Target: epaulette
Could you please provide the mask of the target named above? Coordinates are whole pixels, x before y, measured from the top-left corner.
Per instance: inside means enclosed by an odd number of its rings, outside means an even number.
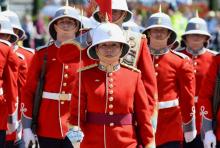
[[[78,69],[77,72],[81,72],[86,70],[91,69],[98,66],[98,64],[91,64],[93,65],[89,65],[85,67]]]
[[[16,55],[23,60],[25,59],[24,55],[23,55],[20,53],[16,52]]]
[[[188,56],[180,52],[175,51],[171,50],[170,49],[171,52],[184,59],[190,59]]]
[[[53,44],[55,42],[50,42],[42,46],[37,47],[36,50],[38,51],[42,49],[46,48]]]
[[[128,65],[124,63],[121,63],[121,65],[132,70],[133,71],[140,73],[141,71],[138,69],[132,66]]]
[[[179,47],[181,48],[176,48],[175,52],[176,51],[179,52],[185,50],[187,48],[183,47]]]
[[[9,46],[11,46],[11,43],[8,41],[0,39],[0,43],[1,42]]]
[[[206,50],[214,55],[218,55],[219,53],[219,52],[211,50],[206,48]]]
[[[24,49],[32,53],[33,55],[35,52],[35,50],[34,49],[22,46],[19,46],[19,47]]]

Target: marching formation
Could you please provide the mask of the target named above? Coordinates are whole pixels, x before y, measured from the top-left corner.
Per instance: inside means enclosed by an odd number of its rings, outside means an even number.
[[[0,136],[0,148],[80,148],[205,148],[220,148],[220,113],[218,112],[220,100],[220,58],[218,53],[207,49],[211,36],[207,30],[207,24],[198,14],[189,20],[184,33],[181,37],[181,43],[177,39],[177,35],[173,27],[169,16],[159,8],[158,12],[151,15],[146,21],[147,26],[142,33],[132,31],[129,27],[123,27],[123,23],[128,22],[132,17],[132,13],[128,8],[126,0],[113,0],[106,2],[96,0],[98,6],[91,19],[85,23],[85,17],[74,8],[70,7],[67,0],[66,5],[59,8],[47,27],[51,38],[45,46],[40,47],[35,50],[21,46],[17,43],[25,39],[25,33],[21,26],[17,14],[9,9],[0,13]]]

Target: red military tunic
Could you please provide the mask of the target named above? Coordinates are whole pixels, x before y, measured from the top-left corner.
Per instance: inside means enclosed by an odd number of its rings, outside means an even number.
[[[16,56],[13,52],[10,46],[12,45],[8,42],[3,40],[0,40],[0,117],[1,115],[0,122],[0,130],[7,130],[7,123],[9,115],[11,116],[15,111],[15,108],[14,103],[17,99],[17,84],[16,82],[17,76],[16,76],[18,68],[17,70],[17,66],[18,67],[17,63]]]
[[[13,114],[15,115],[17,119],[17,123],[21,124],[20,123],[21,116],[20,109],[21,101],[20,97],[22,87],[23,87],[26,82],[27,73],[28,69],[29,64],[30,66],[31,58],[33,57],[34,51],[30,49],[18,47],[16,44],[14,47],[14,51],[16,54],[18,58],[19,63],[18,70],[17,84],[18,86],[18,98],[17,102],[14,102],[17,107],[17,114]],[[6,139],[9,140],[16,140],[16,132],[21,132],[21,127],[19,127],[16,131],[11,134],[7,134]]]
[[[120,115],[134,114],[140,129],[140,136],[143,143],[147,147],[154,147],[154,138],[153,129],[150,121],[149,106],[146,93],[141,79],[141,74],[125,67],[121,67],[115,68],[115,71],[111,73],[107,73],[99,64],[99,67],[94,66],[82,71],[81,87],[80,120],[80,124],[85,136],[80,146],[82,148],[103,148],[106,144],[106,148],[133,148],[137,146],[137,134],[136,136],[134,125],[130,124],[126,124],[117,125],[114,121],[110,120],[104,120],[104,122],[100,120],[96,120],[90,123],[90,114],[102,115],[114,118],[115,116]],[[71,115],[69,121],[71,125],[77,125],[78,109],[78,88],[77,86],[78,82],[76,82],[73,91],[73,97],[71,101],[70,111]]]
[[[208,49],[204,48],[198,53],[194,53],[190,50],[188,49],[184,49],[180,51],[188,56],[192,59],[192,64],[194,68],[195,79],[196,83],[195,100],[196,116],[196,121],[197,133],[200,134],[201,124],[200,110],[197,103],[198,101],[198,97],[201,86],[205,76],[207,73],[213,58],[213,57],[216,53]]]
[[[45,82],[43,90],[44,90],[42,98],[41,106],[39,111],[38,122],[37,135],[40,136],[60,139],[64,138],[67,131],[68,131],[67,124],[67,119],[69,115],[69,102],[71,98],[71,94],[73,87],[73,82],[77,75],[77,70],[79,67],[79,63],[74,63],[64,64],[60,62],[57,58],[57,53],[58,49],[56,45],[53,43],[47,47],[43,47],[38,51],[36,51],[31,64],[28,74],[27,81],[23,89],[21,96],[22,102],[21,106],[22,106],[24,120],[23,124],[24,128],[30,127],[30,122],[32,117],[32,113],[34,97],[42,66],[45,53],[47,54],[47,58],[45,78]],[[28,124],[26,126],[26,120]]]
[[[143,83],[145,87],[148,97],[150,107],[150,111],[152,115],[153,114],[156,112],[157,115],[157,103],[158,99],[157,84],[156,78],[154,74],[155,72],[150,54],[147,44],[147,41],[144,37],[141,42],[140,54],[137,63],[137,68],[141,70]]]
[[[183,137],[183,133],[182,124],[188,127],[187,123],[191,124],[191,121],[195,118],[192,118],[194,103],[195,85],[195,81],[192,64],[187,56],[180,53],[177,53],[168,49],[164,49],[160,51],[155,50],[151,50],[152,55],[155,69],[155,74],[157,78],[158,94],[159,107],[158,120],[156,135],[156,145],[158,146],[164,144],[168,142],[177,141],[182,141]]]
[[[216,82],[217,74],[219,72],[220,60],[220,56],[219,54],[215,56],[214,55],[213,60],[207,74],[202,83],[198,99],[198,105],[200,109],[200,113],[202,117],[202,126],[201,133],[205,134],[204,133],[210,130],[212,130],[212,120],[213,116],[212,111],[212,105],[213,107],[212,101],[213,99]],[[217,127],[216,131],[217,141],[220,141],[220,126],[218,126],[219,125],[220,117],[220,113],[219,110],[216,118],[218,123]]]

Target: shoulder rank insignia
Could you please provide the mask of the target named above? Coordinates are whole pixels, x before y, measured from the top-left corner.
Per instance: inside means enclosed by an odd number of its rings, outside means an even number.
[[[48,47],[54,43],[55,42],[51,41],[50,42],[44,45],[37,48],[36,49],[38,52],[40,50]]]
[[[216,51],[212,50],[206,48],[206,50],[214,55],[220,55],[220,53]]]
[[[128,65],[124,63],[121,63],[121,65],[133,71],[140,73],[141,71],[138,69],[132,66]]]
[[[171,52],[184,59],[188,59],[190,58],[186,55],[180,52],[174,51],[175,50],[170,50]]]
[[[25,50],[30,52],[34,54],[35,53],[34,49],[21,46],[18,47],[22,48],[25,49]]]
[[[187,48],[183,47],[181,48],[179,48],[175,50],[175,51],[179,52],[185,50]]]
[[[91,69],[98,66],[97,62],[96,64],[89,65],[85,67],[83,67],[77,70],[77,72],[81,72],[86,70]]]

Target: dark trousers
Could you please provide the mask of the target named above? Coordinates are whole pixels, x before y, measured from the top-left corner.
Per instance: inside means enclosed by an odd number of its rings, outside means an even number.
[[[181,142],[179,141],[172,141],[174,142],[169,142],[162,145],[155,147],[158,148],[181,148]]]
[[[217,141],[217,145],[216,148],[220,148],[220,141]]]
[[[0,148],[4,148],[6,140],[6,131],[4,130],[0,130]]]
[[[14,145],[14,141],[6,141],[5,148],[18,148],[18,145]]]
[[[6,141],[5,148],[24,148],[24,146],[22,146],[22,141],[16,142],[16,143],[13,141]]]
[[[197,135],[195,139],[191,142],[190,143],[186,143],[184,139],[183,146],[183,148],[203,148],[203,146],[204,148],[203,143],[201,139],[201,136],[199,135]]]
[[[73,147],[70,141],[67,137],[64,139],[56,139],[52,138],[38,137],[38,141],[39,141],[40,148],[73,148]]]

